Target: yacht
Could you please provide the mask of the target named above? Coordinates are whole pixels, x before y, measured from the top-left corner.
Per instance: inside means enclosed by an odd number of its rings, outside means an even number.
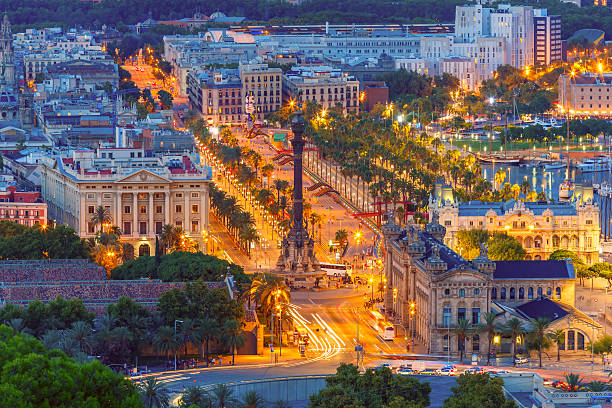
[[[592,172],[607,171],[612,169],[612,158],[605,156],[596,158],[586,159],[580,164],[576,165],[577,169],[581,170],[581,172]]]
[[[547,170],[552,170],[561,169],[567,166],[561,162],[554,162],[552,163],[551,163],[544,165],[544,169]]]
[[[559,198],[562,199],[568,199],[572,196],[574,189],[574,184],[572,181],[568,180],[564,180],[559,186]]]

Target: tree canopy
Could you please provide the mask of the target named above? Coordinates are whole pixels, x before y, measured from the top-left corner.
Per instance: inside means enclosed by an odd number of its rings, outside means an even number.
[[[325,408],[348,407],[378,408],[397,407],[423,408],[429,405],[429,394],[431,390],[429,383],[420,383],[417,379],[407,376],[393,375],[390,369],[385,367],[378,370],[368,369],[363,375],[355,365],[342,363],[337,369],[337,373],[326,379],[327,387],[310,397],[310,408]]]
[[[83,407],[138,408],[142,407],[141,400],[132,384],[106,367],[96,360],[86,363],[78,363],[59,350],[46,350],[40,341],[27,334],[18,334],[3,324],[0,328],[0,391],[0,406],[17,408],[62,407]]]
[[[160,279],[167,282],[206,281],[218,281],[225,277],[229,271],[238,283],[246,283],[250,280],[241,267],[237,265],[210,255],[199,252],[194,253],[190,252],[176,251],[170,254],[160,256],[158,264],[155,256],[142,256],[118,266],[111,271],[111,278],[119,280],[130,280],[144,278]]]
[[[13,222],[7,221],[0,221],[0,259],[83,259],[89,257],[89,249],[86,242],[77,236],[73,229],[63,225],[52,228],[48,227],[43,228],[39,226],[29,227],[25,227]]]
[[[490,260],[499,261],[507,261],[522,260],[525,258],[526,252],[518,241],[512,237],[504,233],[497,233],[492,235],[488,243],[488,252]]]
[[[457,378],[457,386],[452,388],[453,394],[445,400],[443,408],[515,408],[515,403],[505,398],[502,388],[504,381],[500,378],[493,378],[486,374],[464,374]]]

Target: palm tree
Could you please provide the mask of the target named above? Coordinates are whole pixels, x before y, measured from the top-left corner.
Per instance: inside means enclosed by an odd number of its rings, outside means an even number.
[[[525,333],[525,329],[522,323],[519,319],[515,317],[507,321],[504,326],[504,332],[510,335],[511,340],[512,350],[513,365],[516,366],[516,343],[520,340],[520,336],[521,336]]]
[[[588,390],[592,392],[600,392],[607,391],[611,388],[610,387],[607,383],[600,381],[593,381],[587,384],[587,386]]]
[[[217,408],[225,408],[230,407],[236,403],[237,401],[233,394],[233,390],[224,384],[217,384],[212,391],[212,396],[214,400],[215,404]]]
[[[557,361],[560,361],[560,348],[563,344],[564,346],[565,339],[565,335],[564,330],[560,329],[555,330],[557,331],[550,332],[547,334],[550,339],[557,345]]]
[[[346,230],[342,229],[339,230],[335,232],[335,239],[339,244],[339,246],[342,250],[343,251],[346,246],[348,242],[348,234]]]
[[[200,408],[212,407],[211,396],[205,391],[201,387],[193,386],[188,386],[181,397],[181,403],[180,407],[190,407],[194,405]]]
[[[218,322],[215,319],[206,318],[199,321],[199,327],[202,339],[205,343],[205,355],[207,367],[209,366],[209,344],[211,340],[216,339],[220,336],[220,330]]]
[[[187,358],[188,344],[190,343],[193,345],[201,345],[202,341],[202,330],[198,327],[197,322],[189,318],[185,318],[183,322],[180,327],[180,331],[178,335],[184,347],[184,353],[185,361]]]
[[[455,334],[456,334],[458,338],[458,342],[460,345],[460,362],[462,363],[465,350],[465,343],[471,331],[472,331],[471,324],[467,319],[459,319],[457,324],[453,330]]]
[[[86,322],[82,321],[77,321],[72,324],[72,328],[66,331],[66,335],[70,337],[74,340],[77,345],[78,349],[82,352],[87,353],[91,352],[93,346],[92,333],[92,328],[90,324]]]
[[[245,408],[264,408],[264,402],[265,402],[262,396],[257,393],[257,392],[252,390],[252,391],[247,392],[244,396],[242,402],[242,406]]]
[[[528,196],[531,191],[531,185],[527,179],[525,179],[521,182],[520,187],[521,192],[524,196],[526,201]]]
[[[156,378],[151,377],[143,381],[138,387],[141,399],[146,408],[167,408],[170,406],[169,397],[169,391],[163,383],[158,382]]]
[[[494,180],[498,187],[498,191],[500,189],[506,178],[506,173],[502,168],[495,173]]]
[[[13,329],[14,333],[29,333],[29,330],[26,325],[24,319],[20,318],[14,318],[5,323],[7,324],[6,325]]]
[[[262,178],[265,177],[266,179],[266,185],[270,187],[269,177],[273,174],[274,170],[274,165],[270,163],[268,163],[261,167],[261,170]]]
[[[273,408],[290,408],[290,406],[288,402],[284,400],[278,400],[273,404]]]
[[[180,247],[181,235],[182,232],[180,227],[177,227],[170,224],[166,224],[162,226],[162,230],[160,234],[160,243],[165,252],[175,250]]]
[[[277,191],[277,204],[281,205],[280,204],[280,193],[286,191],[289,186],[289,182],[285,180],[277,179],[273,182],[273,186]]]
[[[276,304],[290,304],[290,292],[284,280],[279,276],[267,273],[256,275],[252,282],[249,292],[249,296],[256,304],[261,306],[260,309],[265,316],[274,308]]]
[[[571,373],[564,376],[565,382],[563,386],[564,390],[569,391],[580,391],[584,389],[584,385],[580,376],[576,374]]]
[[[104,228],[103,229],[104,224],[110,222],[111,218],[109,212],[104,206],[100,205],[99,206],[95,208],[94,212],[92,215],[91,222],[95,224],[100,224],[100,231],[103,232]]]
[[[174,352],[179,349],[180,345],[175,336],[173,328],[168,326],[161,326],[154,335],[153,340],[153,345],[154,349],[161,352],[166,354],[167,360],[169,360],[169,355],[171,351]]]
[[[478,328],[479,332],[484,332],[487,336],[488,345],[487,356],[487,366],[490,366],[491,346],[497,327],[495,322],[496,316],[495,312],[490,311],[483,314],[483,323],[479,324]]]
[[[535,336],[538,347],[539,368],[542,368],[542,348],[547,329],[550,324],[550,319],[540,317],[536,319],[531,319],[530,321],[532,328],[532,332]]]
[[[236,320],[229,320],[224,323],[223,328],[224,333],[222,337],[222,341],[226,347],[230,347],[232,354],[232,366],[235,362],[235,357],[236,349],[243,346],[245,344],[246,340],[242,329],[243,323]]]

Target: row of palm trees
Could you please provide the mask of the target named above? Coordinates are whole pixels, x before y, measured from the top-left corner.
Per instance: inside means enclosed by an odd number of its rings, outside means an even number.
[[[487,358],[487,365],[490,365],[491,351],[492,345],[497,335],[500,334],[507,336],[511,339],[511,352],[514,363],[516,358],[516,344],[524,344],[529,349],[538,349],[539,367],[542,368],[542,349],[548,347],[551,341],[557,344],[557,359],[559,362],[560,356],[560,349],[566,339],[563,330],[549,331],[550,320],[545,318],[531,319],[526,327],[521,320],[517,318],[511,318],[503,324],[499,324],[496,320],[497,316],[495,312],[488,312],[483,314],[483,318],[482,323],[474,325],[467,319],[459,319],[456,326],[452,329],[459,341],[460,346],[460,360],[463,361],[465,350],[465,342],[474,333],[482,333],[486,334],[488,343]]]
[[[250,391],[246,393],[240,399],[235,396],[233,389],[224,384],[219,384],[211,388],[207,389],[195,386],[191,386],[185,389],[178,402],[178,408],[262,408],[266,407],[279,408],[288,408],[289,406],[285,400],[279,400],[272,404],[267,404],[264,398],[255,391]],[[170,408],[170,390],[162,383],[151,377],[138,384],[138,389],[143,403],[146,408]]]

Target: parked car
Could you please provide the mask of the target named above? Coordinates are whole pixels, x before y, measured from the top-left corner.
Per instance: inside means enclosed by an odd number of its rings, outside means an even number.
[[[426,369],[420,371],[419,374],[424,375],[434,375],[436,374],[435,370],[434,370],[430,368],[426,368]]]
[[[543,381],[543,385],[547,386],[551,386],[553,385],[553,381],[550,379],[544,378]]]
[[[485,372],[483,368],[481,367],[470,367],[464,371],[464,373],[468,374],[482,374]]]
[[[515,359],[515,364],[524,364],[529,362],[528,358],[526,357],[521,356],[517,356]]]
[[[436,374],[441,375],[448,376],[453,376],[456,370],[454,368],[446,367],[445,367],[437,370],[436,369]]]
[[[494,370],[496,371],[491,371],[488,373],[492,376],[496,376],[504,374],[509,374],[510,372],[506,370]]]
[[[402,367],[397,370],[397,374],[404,375],[412,375],[417,373],[410,368],[406,367]]]

